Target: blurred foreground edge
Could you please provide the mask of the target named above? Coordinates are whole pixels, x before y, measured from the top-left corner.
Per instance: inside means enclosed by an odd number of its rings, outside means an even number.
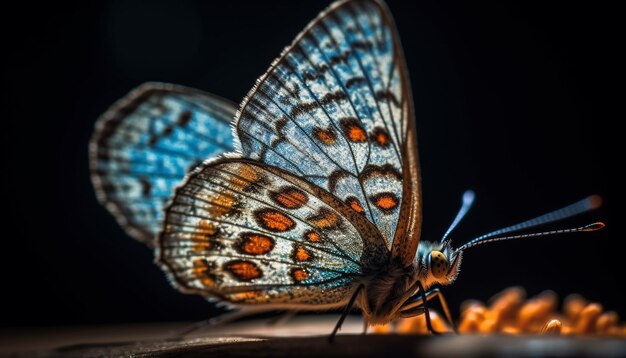
[[[524,336],[504,336],[500,335],[480,336],[460,336],[456,335],[436,336],[405,336],[393,335],[367,336],[350,334],[339,336],[334,344],[329,344],[326,336],[304,337],[287,337],[263,339],[253,338],[200,338],[175,342],[168,341],[136,343],[117,346],[86,347],[76,346],[49,352],[48,356],[135,356],[139,355],[160,356],[181,356],[276,357],[405,357],[431,357],[510,357],[514,356],[535,357],[626,357],[626,341],[622,339]]]
[[[21,347],[3,347],[0,356],[75,357],[148,356],[277,357],[390,357],[515,357],[626,357],[626,339],[611,337],[589,336],[491,335],[463,335],[447,334],[438,336],[422,335],[361,335],[361,317],[351,317],[334,344],[327,343],[327,334],[337,318],[333,315],[322,315],[311,317],[298,317],[280,327],[268,327],[265,320],[254,320],[207,330],[184,339],[165,339],[175,326],[154,324],[85,328],[78,334],[69,330],[49,329],[49,335],[42,328],[35,336],[26,331],[12,337],[21,341]],[[4,334],[3,345],[17,342]]]

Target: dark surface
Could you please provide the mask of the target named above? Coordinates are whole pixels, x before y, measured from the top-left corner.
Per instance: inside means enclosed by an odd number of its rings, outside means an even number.
[[[297,318],[282,325],[267,325],[267,321],[255,321],[208,328],[187,338],[172,338],[171,331],[188,325],[184,323],[75,327],[49,328],[24,330],[9,337],[0,335],[0,355],[17,354],[24,356],[96,357],[107,356],[197,356],[232,357],[246,356],[265,357],[385,357],[433,356],[472,357],[626,357],[626,340],[610,337],[590,337],[467,335],[446,334],[438,336],[420,335],[366,335],[358,334],[362,327],[360,319],[349,319],[333,343],[328,343],[328,334],[335,323],[335,317],[327,316],[312,318]]]
[[[375,336],[347,335],[338,337],[334,343],[329,343],[327,336],[271,338],[267,340],[227,339],[218,339],[208,338],[177,342],[163,341],[129,343],[109,346],[103,345],[70,346],[47,352],[44,355],[67,357],[106,356],[149,356],[178,357],[182,356],[197,357],[215,356],[220,357],[403,357],[593,357],[626,357],[626,341],[612,338],[533,337],[493,336],[404,336]]]
[[[112,102],[143,81],[165,81],[196,87],[239,102],[278,53],[329,1],[128,2],[114,1],[72,5],[25,5],[2,12],[2,109],[0,198],[3,207],[1,324],[6,327],[204,319],[216,311],[201,298],[176,293],[152,261],[152,253],[126,236],[107,212],[97,204],[88,176],[87,144],[95,120]],[[541,214],[596,192],[606,199],[602,210],[570,221],[571,226],[602,219],[608,225],[602,232],[486,245],[466,253],[462,273],[454,285],[444,290],[453,309],[465,298],[485,299],[507,286],[524,285],[532,295],[549,288],[561,295],[576,292],[626,316],[626,297],[621,289],[625,270],[621,258],[622,228],[617,220],[618,190],[608,182],[623,161],[612,158],[620,143],[608,123],[624,116],[612,114],[612,103],[620,103],[612,86],[616,70],[614,52],[622,43],[617,41],[616,9],[588,4],[507,2],[463,3],[388,1],[399,27],[414,90],[424,195],[424,238],[438,239],[453,218],[463,190],[470,187],[478,193],[476,207],[454,236],[457,245],[485,232]]]

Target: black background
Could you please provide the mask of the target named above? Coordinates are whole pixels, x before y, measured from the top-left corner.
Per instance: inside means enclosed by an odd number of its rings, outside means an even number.
[[[204,319],[216,311],[200,297],[183,295],[171,288],[159,268],[152,263],[152,252],[126,236],[95,198],[88,174],[87,145],[96,118],[114,101],[144,81],[164,81],[196,87],[239,102],[280,51],[329,2],[323,1],[133,2],[115,1],[71,6],[27,6],[2,12],[2,185],[2,287],[0,321],[3,326],[51,325]],[[507,286],[522,285],[533,295],[550,288],[562,296],[576,291],[626,316],[620,229],[616,221],[617,193],[607,184],[615,162],[610,156],[616,143],[609,139],[608,122],[620,118],[610,112],[613,75],[611,48],[616,46],[612,8],[581,6],[571,2],[531,4],[524,2],[445,3],[388,1],[398,25],[413,85],[423,181],[424,215],[423,239],[437,240],[455,215],[463,189],[472,188],[477,192],[476,206],[454,236],[457,245],[485,232],[547,212],[596,192],[605,198],[604,208],[557,226],[573,226],[603,219],[608,227],[600,232],[490,244],[467,251],[459,279],[444,291],[455,310],[465,298],[485,299]]]

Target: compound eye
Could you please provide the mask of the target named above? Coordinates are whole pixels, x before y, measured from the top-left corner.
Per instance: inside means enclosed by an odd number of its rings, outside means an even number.
[[[438,278],[442,278],[446,275],[449,269],[449,263],[446,257],[442,252],[438,251],[432,251],[430,255],[430,269],[434,277]]]

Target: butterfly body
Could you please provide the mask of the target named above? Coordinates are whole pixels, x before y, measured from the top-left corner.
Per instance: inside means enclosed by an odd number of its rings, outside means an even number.
[[[390,262],[377,273],[367,276],[362,279],[363,289],[359,300],[357,299],[358,305],[361,309],[366,320],[370,324],[384,324],[399,317],[400,309],[404,303],[414,292],[416,288],[415,284],[418,278],[419,269],[413,266],[408,268],[397,262]]]

